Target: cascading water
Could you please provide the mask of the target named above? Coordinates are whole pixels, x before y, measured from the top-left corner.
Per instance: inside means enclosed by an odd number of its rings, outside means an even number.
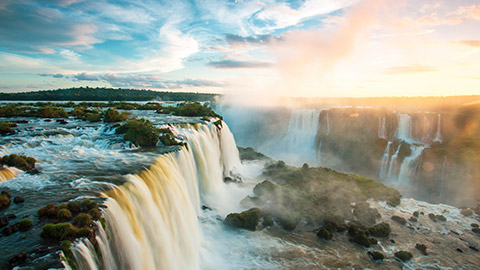
[[[329,112],[327,109],[326,122],[327,126],[326,135],[329,135],[330,133],[330,123],[329,116]]]
[[[411,142],[413,141],[412,132],[412,120],[410,115],[406,114],[398,114],[399,124],[398,122],[397,138],[406,142]]]
[[[379,117],[378,137],[380,138],[387,139],[386,124],[386,117]]]
[[[411,182],[412,177],[417,170],[418,166],[418,161],[420,156],[425,148],[425,146],[413,145],[410,146],[411,151],[411,155],[407,157],[403,160],[401,165],[399,174],[398,179],[399,184],[405,184],[409,185]]]
[[[4,168],[0,168],[0,182],[2,182],[10,179],[15,177],[18,174],[13,169],[6,167],[2,167]]]
[[[446,156],[442,165],[440,181],[440,187],[439,198],[440,200],[444,200],[445,198],[445,171],[447,164],[447,162],[448,160]]]
[[[388,172],[388,177],[389,179],[393,179],[395,177],[397,169],[397,160],[398,156],[401,146],[401,144],[399,144],[397,149],[393,155],[391,157]]]
[[[317,156],[315,143],[319,125],[320,110],[302,109],[300,110],[296,110],[292,112],[289,122],[288,130],[285,136],[281,141],[281,145],[283,149],[278,150],[286,155],[280,154],[281,158],[285,158],[292,163],[301,163],[307,161],[315,161]],[[290,160],[292,153],[298,153],[299,160]]]
[[[201,203],[206,204],[213,208],[222,206],[227,198],[222,198],[223,180],[224,172],[229,172],[241,166],[234,140],[226,124],[222,122],[222,127],[218,128],[214,125],[197,126],[187,137],[187,144],[177,152],[163,155],[147,170],[131,177],[129,182],[104,193],[106,198],[104,216],[106,220],[108,237],[101,233],[97,233],[101,262],[96,256],[92,245],[84,240],[73,247],[78,266],[87,265],[86,269],[198,269],[201,234],[198,219]]]
[[[392,141],[388,141],[385,151],[382,157],[381,162],[379,174],[379,179],[384,179],[386,176],[388,163],[390,155],[390,150],[392,145]]]
[[[440,144],[443,140],[442,136],[441,135],[441,114],[438,114],[437,127],[436,133],[435,137],[433,141],[436,142],[440,142]]]

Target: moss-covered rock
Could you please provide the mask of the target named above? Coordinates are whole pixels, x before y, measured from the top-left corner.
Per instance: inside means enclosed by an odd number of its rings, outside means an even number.
[[[53,218],[57,217],[58,211],[58,209],[56,205],[52,203],[48,203],[47,205],[43,207],[38,210],[38,215],[41,217]]]
[[[5,208],[9,206],[11,202],[10,199],[7,195],[2,194],[1,196],[0,194],[0,210]]]
[[[184,143],[177,141],[173,134],[167,133],[161,134],[159,138],[163,145],[167,146],[178,145],[184,145]]]
[[[16,123],[14,123],[6,121],[1,121],[0,124],[0,135],[5,136],[15,134],[15,130],[11,128],[16,126]]]
[[[383,222],[383,223],[376,224],[376,225],[368,229],[370,235],[374,236],[375,237],[381,237],[386,238],[390,236],[391,230],[390,225],[387,223]]]
[[[25,230],[30,229],[33,225],[33,221],[30,219],[24,219],[19,222],[18,223],[17,225],[20,230]]]
[[[465,216],[469,216],[473,215],[473,211],[470,209],[462,209],[461,212],[461,214]]]
[[[113,108],[110,108],[106,111],[105,112],[103,118],[104,122],[109,123],[122,122],[128,119],[128,112],[123,112],[121,113],[117,110]]]
[[[245,148],[241,147],[238,147],[240,159],[243,160],[259,160],[270,159],[270,158],[261,153],[255,151],[253,148],[249,147]]]
[[[377,261],[385,259],[385,258],[384,254],[377,251],[369,251],[368,254],[372,260]]]
[[[331,232],[324,227],[322,227],[317,233],[317,237],[321,238],[319,239],[327,240],[331,240],[333,236]]]
[[[227,216],[224,221],[225,224],[234,227],[242,228],[254,231],[259,223],[260,217],[261,212],[259,208],[252,208],[248,210],[240,213],[232,213],[228,215]]]
[[[57,217],[58,219],[63,221],[67,221],[71,219],[72,219],[72,213],[67,209],[59,209],[57,213]]]
[[[272,182],[268,180],[266,180],[256,185],[253,190],[254,194],[260,197],[263,196],[269,196],[267,197],[275,196],[277,192],[277,185]]]
[[[295,229],[298,223],[299,219],[299,217],[293,213],[287,212],[282,212],[284,213],[279,213],[274,215],[275,218],[278,222],[282,228],[288,231],[291,231]]]
[[[402,225],[406,225],[407,222],[405,218],[398,216],[395,215],[391,217],[392,220]]]
[[[366,247],[370,247],[372,244],[369,237],[367,235],[364,231],[358,231],[352,238],[351,237],[352,241],[362,246]]]
[[[35,165],[36,161],[34,158],[26,156],[21,155],[11,154],[12,155],[7,155],[2,157],[0,161],[0,164],[9,166],[11,167],[15,167],[22,170],[27,171],[31,170],[31,169],[35,168]]]
[[[61,240],[70,239],[75,237],[77,233],[77,229],[70,223],[62,223],[54,224],[50,223],[45,225],[42,228],[41,236],[45,238],[51,238],[57,240]]]
[[[412,259],[413,257],[414,256],[410,253],[406,251],[399,251],[394,254],[395,256],[396,257],[401,260],[401,261],[406,262]]]
[[[78,227],[90,226],[91,225],[93,221],[92,216],[88,215],[90,214],[80,213],[73,219],[73,225],[77,226]]]
[[[274,224],[273,221],[273,217],[272,215],[268,213],[263,216],[263,220],[262,225],[265,227],[272,226]]]

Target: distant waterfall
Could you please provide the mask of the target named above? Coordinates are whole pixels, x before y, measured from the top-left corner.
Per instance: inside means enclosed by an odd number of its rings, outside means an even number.
[[[101,230],[96,234],[102,260],[96,257],[92,244],[86,239],[74,246],[74,253],[80,269],[199,269],[199,254],[201,234],[199,228],[198,216],[200,212],[201,202],[213,207],[222,204],[223,176],[240,165],[237,148],[227,125],[223,122],[221,130],[214,125],[199,125],[187,135],[187,147],[183,147],[177,152],[161,155],[149,169],[131,177],[130,181],[102,194],[106,198],[104,216],[107,222],[107,235]]]
[[[385,151],[382,157],[381,162],[379,174],[379,179],[384,179],[386,176],[388,164],[392,143],[391,141],[388,141]]]
[[[278,150],[287,155],[297,155],[303,162],[308,161],[315,160],[317,155],[315,143],[319,125],[320,110],[302,109],[300,110],[296,110],[292,112],[289,122],[288,130],[285,136],[281,141],[282,149]]]
[[[434,140],[432,141],[436,142],[440,142],[440,144],[443,140],[443,139],[441,135],[441,114],[438,114],[438,118],[436,134]]]
[[[394,178],[395,175],[396,177],[397,165],[397,160],[398,156],[401,146],[401,144],[399,144],[397,149],[395,153],[391,156],[388,172],[388,178],[390,179]]]
[[[410,115],[406,114],[398,114],[399,124],[398,122],[397,138],[406,142],[410,142],[413,141],[412,132],[412,120]]]
[[[444,161],[442,165],[440,181],[440,188],[439,199],[441,200],[445,199],[445,170],[447,165],[447,161],[448,161],[447,157],[445,155]]]
[[[383,139],[387,139],[386,122],[386,117],[379,117],[378,137]]]
[[[326,131],[326,135],[329,135],[330,133],[330,125],[329,116],[329,112],[327,109],[326,120],[327,129]]]
[[[417,170],[418,164],[418,160],[420,156],[425,148],[425,146],[421,146],[414,145],[410,146],[412,152],[410,156],[406,157],[403,161],[401,165],[399,174],[398,179],[399,183],[404,184],[410,184],[412,177]]]

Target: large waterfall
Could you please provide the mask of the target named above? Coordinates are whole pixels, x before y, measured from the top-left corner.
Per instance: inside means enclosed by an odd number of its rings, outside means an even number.
[[[299,110],[292,111],[289,123],[288,130],[283,139],[281,140],[279,152],[279,157],[298,165],[302,163],[301,161],[315,161],[317,156],[315,144],[319,123],[320,111],[309,109],[303,109]],[[297,154],[299,158],[297,163],[297,160],[292,160]]]
[[[397,134],[397,138],[406,142],[410,142],[413,140],[412,133],[412,120],[410,115],[406,114],[399,114],[398,116],[399,120]]]
[[[131,176],[128,182],[102,194],[106,198],[104,215],[107,226],[105,236],[100,227],[97,240],[101,257],[97,257],[92,244],[85,239],[74,247],[74,252],[78,265],[83,269],[198,269],[200,244],[202,236],[200,232],[198,216],[201,210],[201,205],[206,204],[211,208],[220,207],[226,198],[222,198],[223,181],[224,175],[241,166],[234,140],[226,124],[222,123],[221,129],[213,125],[201,125],[190,128],[190,132],[187,136],[187,144],[177,152],[161,155],[150,168],[137,175]]]
[[[425,148],[424,146],[412,145],[411,147],[410,145],[411,152],[412,152],[410,156],[404,158],[401,165],[398,180],[400,184],[404,184],[408,185],[411,184],[412,177],[417,170],[418,166],[418,161],[420,156]]]

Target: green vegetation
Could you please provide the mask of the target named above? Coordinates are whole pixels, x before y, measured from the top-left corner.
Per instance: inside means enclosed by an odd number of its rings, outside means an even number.
[[[30,219],[24,219],[20,221],[17,225],[20,230],[26,230],[32,227],[33,225],[33,221]]]
[[[57,213],[57,217],[59,220],[66,221],[70,220],[72,217],[72,213],[67,209],[59,209]]]
[[[68,113],[63,109],[54,107],[47,106],[39,108],[36,112],[36,117],[47,118],[66,118],[68,117]]]
[[[381,260],[385,259],[385,258],[384,254],[377,251],[369,251],[368,254],[374,261]]]
[[[331,232],[325,228],[321,228],[317,233],[317,235],[320,239],[327,240],[331,240],[333,236]]]
[[[130,115],[126,112],[122,112],[121,114],[118,110],[110,108],[104,113],[104,122],[109,123],[122,122],[128,119],[128,115]]]
[[[91,225],[93,221],[92,220],[92,216],[88,215],[90,214],[83,213],[79,213],[73,220],[73,225],[80,227],[89,226]]]
[[[12,129],[12,127],[16,127],[17,125],[16,123],[5,121],[1,121],[0,124],[0,135],[2,135],[2,136],[15,134],[15,130]]]
[[[242,160],[257,160],[270,159],[270,158],[261,153],[255,151],[253,148],[249,147],[245,148],[241,147],[238,147],[240,158]]]
[[[252,208],[248,210],[240,213],[232,213],[228,215],[225,219],[224,223],[230,226],[235,227],[242,228],[254,231],[256,228],[260,219],[260,209],[256,208]]]
[[[173,114],[179,116],[185,116],[194,117],[192,116],[201,117],[199,116],[208,117],[214,117],[222,119],[222,117],[214,112],[211,108],[198,102],[186,102],[181,104],[177,107],[163,107],[157,110],[158,113],[167,114]]]
[[[0,164],[2,165],[6,165],[11,167],[15,167],[22,170],[27,171],[31,170],[31,169],[35,168],[35,165],[36,161],[34,158],[21,155],[12,154],[7,156],[3,156],[0,160]]]
[[[27,100],[50,101],[148,101],[152,100],[175,101],[213,101],[216,95],[216,94],[197,93],[177,92],[163,92],[148,90],[119,89],[107,88],[100,88],[81,87],[77,88],[52,90],[48,90],[19,93],[0,93],[0,100]]]
[[[78,229],[77,229],[70,223],[59,223],[55,224],[49,223],[42,227],[42,229],[41,236],[45,238],[51,238],[57,240],[73,239],[78,233]]]
[[[124,139],[131,142],[137,146],[149,146],[151,147],[156,145],[158,141],[160,132],[158,128],[153,125],[153,123],[145,119],[139,119],[137,120],[131,120],[121,126],[117,128],[116,133],[119,134],[124,134]]]
[[[176,145],[184,145],[184,143],[176,140],[172,133],[163,133],[159,138],[163,145],[167,146]]]
[[[383,222],[383,223],[378,224],[368,229],[369,234],[375,237],[381,237],[386,238],[390,236],[391,230],[390,225],[387,223]]]

